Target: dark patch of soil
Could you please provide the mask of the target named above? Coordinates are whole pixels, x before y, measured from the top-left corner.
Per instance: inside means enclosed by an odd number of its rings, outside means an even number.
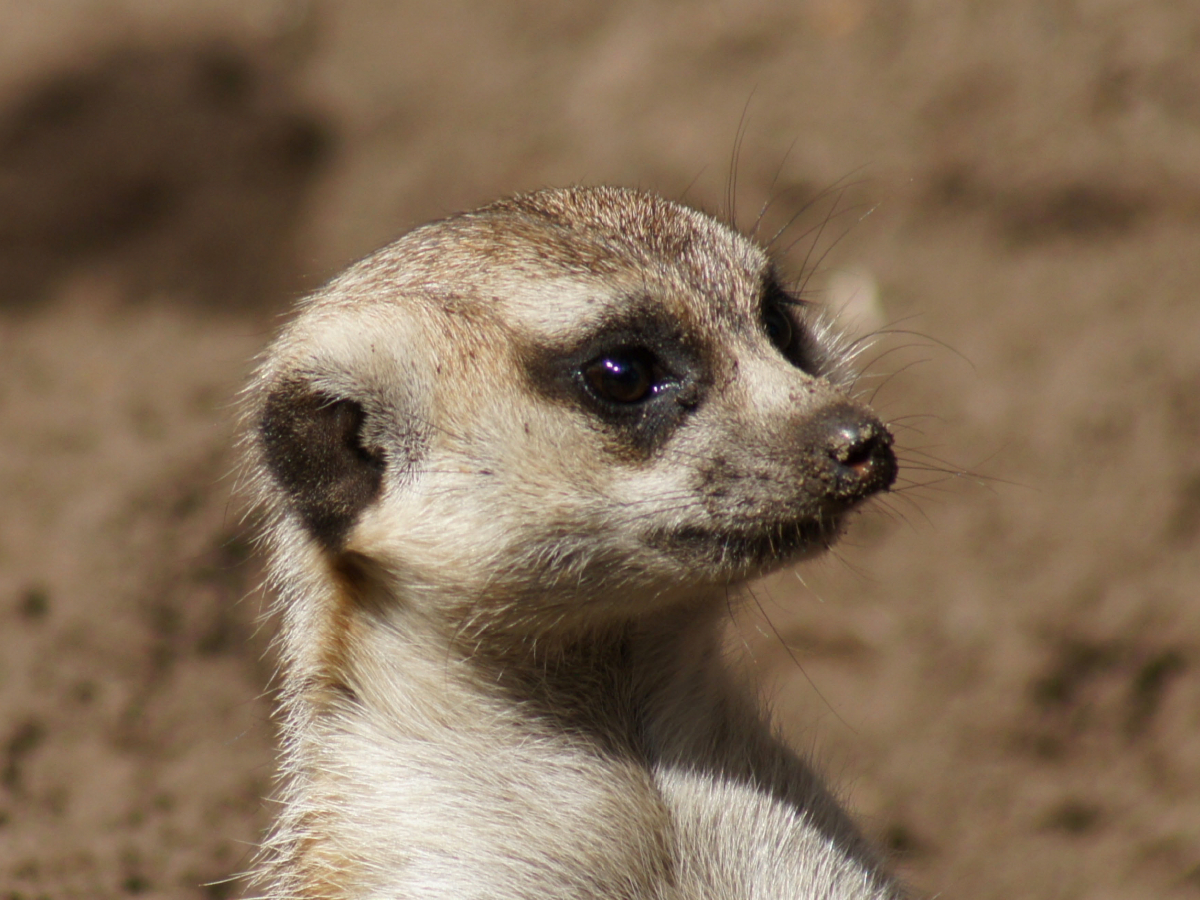
[[[89,264],[117,268],[138,296],[159,292],[222,306],[278,304],[282,293],[296,286],[295,230],[314,177],[329,161],[335,143],[330,125],[297,95],[290,74],[263,49],[214,38],[196,43],[118,46],[98,58],[37,76],[0,114],[0,304],[23,308],[42,300],[70,271]]]

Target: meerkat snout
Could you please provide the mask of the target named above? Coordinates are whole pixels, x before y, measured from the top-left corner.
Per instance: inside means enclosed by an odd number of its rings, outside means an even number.
[[[524,195],[420,228],[348,270],[307,302],[265,355],[248,395],[248,443],[281,610],[286,789],[263,878],[268,897],[620,898],[646,900],[825,897],[834,900],[894,900],[901,896],[851,822],[804,761],[778,740],[755,695],[724,659],[722,622],[741,583],[829,547],[852,509],[894,483],[897,465],[888,428],[853,395],[847,357],[815,308],[790,293],[763,248],[709,216],[639,191],[576,187]]]

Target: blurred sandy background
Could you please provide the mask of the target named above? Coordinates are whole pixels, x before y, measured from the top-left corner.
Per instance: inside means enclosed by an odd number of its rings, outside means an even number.
[[[513,191],[576,182],[639,185],[751,224],[769,198],[765,234],[797,217],[779,244],[813,297],[868,310],[904,331],[867,359],[882,376],[877,406],[897,423],[912,479],[939,483],[898,493],[862,517],[836,556],[760,587],[735,639],[762,668],[788,733],[818,759],[921,895],[963,898],[1200,898],[1200,6],[1166,0],[746,0],[742,2],[383,2],[379,0],[0,0],[0,895],[7,900],[82,897],[230,898],[271,811],[270,624],[259,627],[258,570],[232,489],[232,402],[249,366],[291,300],[348,262],[415,224]],[[922,465],[926,453],[979,477],[946,478]],[[744,112],[734,209],[729,209],[730,165]]]

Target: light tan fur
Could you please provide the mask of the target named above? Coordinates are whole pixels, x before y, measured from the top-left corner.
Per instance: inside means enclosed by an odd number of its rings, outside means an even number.
[[[850,819],[806,764],[777,737],[753,692],[722,653],[722,627],[743,581],[822,549],[835,538],[845,511],[895,477],[890,436],[849,396],[843,354],[813,311],[781,290],[764,250],[708,216],[644,193],[612,188],[577,188],[526,195],[423,227],[354,266],[309,300],[266,353],[247,397],[247,446],[282,618],[283,704],[282,811],[267,848],[258,883],[269,898],[841,898],[900,897]],[[612,401],[615,381],[650,371],[654,388],[633,402]]]

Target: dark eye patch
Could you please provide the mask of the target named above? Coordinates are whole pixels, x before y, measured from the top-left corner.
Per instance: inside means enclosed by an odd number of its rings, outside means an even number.
[[[795,329],[788,313],[775,304],[763,307],[762,316],[762,324],[769,340],[780,352],[787,356],[793,346],[795,338]]]
[[[794,366],[811,375],[820,375],[820,352],[811,332],[798,321],[796,310],[804,306],[807,302],[794,296],[784,289],[774,274],[769,274],[764,284],[760,316],[760,325],[771,344]]]
[[[667,440],[684,416],[702,401],[707,371],[712,370],[700,342],[690,335],[683,323],[664,317],[661,304],[635,298],[593,327],[588,335],[569,345],[537,345],[526,348],[526,369],[531,388],[549,399],[583,409],[614,438],[613,449],[642,459]]]

